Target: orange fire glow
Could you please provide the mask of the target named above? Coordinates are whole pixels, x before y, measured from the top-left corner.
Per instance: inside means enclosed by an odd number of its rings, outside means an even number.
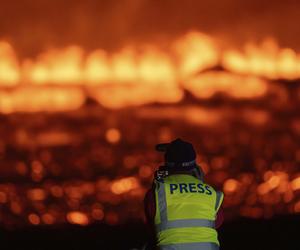
[[[12,47],[9,43],[2,41],[0,41],[0,79],[1,85],[6,86],[13,86],[17,84],[20,80],[20,71],[17,58]]]
[[[257,191],[260,195],[264,195],[275,189],[277,193],[285,193],[291,190],[292,192],[290,183],[288,179],[288,174],[284,172],[278,171],[274,172],[270,171],[268,171],[264,174],[264,178],[265,182],[262,183],[258,186]]]
[[[233,179],[228,179],[224,184],[223,189],[225,193],[231,193],[235,191],[236,191],[237,187],[238,189],[239,182]]]
[[[119,108],[144,104],[153,102],[176,103],[182,100],[184,96],[184,88],[199,98],[210,98],[216,93],[222,93],[234,98],[253,98],[260,97],[266,94],[268,89],[267,81],[259,77],[274,79],[280,78],[293,79],[300,77],[300,56],[290,48],[281,49],[274,40],[267,40],[260,46],[246,44],[244,51],[221,49],[216,40],[211,37],[199,32],[192,31],[174,41],[167,50],[154,45],[134,46],[127,46],[114,54],[100,49],[87,54],[82,47],[72,45],[62,49],[52,49],[40,54],[34,59],[19,59],[11,45],[5,41],[0,42],[0,113],[51,111],[60,111],[77,109],[82,106],[87,96],[93,98],[102,105],[109,108]],[[222,66],[230,72],[204,71],[215,66]]]
[[[42,189],[40,189],[36,188],[38,189],[33,189],[28,191],[27,194],[28,198],[35,201],[40,201],[45,199],[46,198],[46,194],[44,190]]]
[[[3,118],[3,139],[0,143],[0,151],[3,176],[12,178],[16,176],[25,182],[5,183],[0,184],[0,204],[16,218],[23,216],[30,225],[58,224],[66,222],[86,226],[96,221],[115,225],[132,216],[141,217],[139,207],[147,187],[151,185],[154,167],[157,157],[151,145],[159,141],[169,141],[180,135],[193,139],[200,148],[199,163],[211,182],[225,192],[224,207],[238,214],[255,218],[269,217],[274,213],[288,212],[293,213],[300,212],[299,192],[300,188],[300,175],[296,165],[300,160],[300,152],[296,139],[300,132],[300,122],[296,108],[300,98],[300,56],[290,48],[281,48],[273,38],[258,45],[247,42],[244,50],[223,48],[214,37],[192,31],[171,42],[167,46],[152,44],[133,46],[128,45],[115,52],[110,52],[100,49],[88,52],[83,47],[72,45],[64,48],[47,50],[33,58],[19,58],[11,44],[0,40],[0,114]],[[96,107],[95,103],[109,109],[119,109],[145,105],[134,109],[128,109],[117,112]],[[40,113],[32,115],[14,114],[16,112]],[[72,111],[76,111],[49,115],[48,112]],[[170,104],[166,105],[146,105],[151,103]],[[10,225],[9,216],[5,224]]]
[[[300,55],[296,54],[294,50],[290,48],[286,48],[280,49],[277,43],[274,39],[270,38],[265,40],[260,46],[258,46],[252,43],[245,44],[244,54],[235,50],[232,50],[224,52],[223,65],[230,70],[234,72],[259,76],[261,76],[272,79],[276,79],[280,78],[287,79],[295,79],[300,77]]]
[[[34,225],[36,225],[40,224],[40,218],[37,214],[31,213],[28,217],[29,222]]]
[[[253,98],[257,97],[262,96],[266,93],[267,89],[267,83],[261,79],[251,76],[241,76],[223,72],[208,72],[199,75],[198,77],[195,77],[185,83],[184,85],[187,90],[189,90],[195,95],[200,98],[211,98],[215,93],[220,92],[226,93],[228,95],[235,98]]]
[[[292,189],[295,190],[296,190],[300,189],[300,177],[298,177],[294,179],[291,183]]]
[[[107,141],[113,144],[114,144],[120,141],[121,137],[121,134],[119,130],[115,128],[112,128],[108,130],[107,129],[106,136]]]
[[[127,177],[129,178],[124,178],[116,181],[113,183],[112,184],[111,188],[112,192],[118,195],[129,191],[135,189],[139,187],[139,184],[136,178],[132,177]]]
[[[67,219],[70,223],[75,224],[81,225],[83,226],[89,224],[89,220],[88,216],[84,213],[77,211],[73,211],[75,212],[71,212],[67,214]]]

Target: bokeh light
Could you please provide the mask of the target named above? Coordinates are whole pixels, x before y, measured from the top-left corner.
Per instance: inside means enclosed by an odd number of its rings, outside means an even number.
[[[89,219],[87,215],[85,213],[77,211],[73,211],[75,212],[69,212],[67,215],[67,219],[70,223],[75,224],[81,225],[84,226],[89,224]]]

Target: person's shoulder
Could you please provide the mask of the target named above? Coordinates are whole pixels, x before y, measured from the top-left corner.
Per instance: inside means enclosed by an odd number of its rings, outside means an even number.
[[[219,195],[224,195],[223,191],[220,190],[209,184],[205,182],[203,183],[215,192],[221,194]]]

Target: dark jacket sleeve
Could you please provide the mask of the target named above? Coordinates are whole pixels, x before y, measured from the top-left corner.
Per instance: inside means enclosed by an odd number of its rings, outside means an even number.
[[[144,200],[144,209],[147,226],[148,235],[149,235],[147,246],[146,250],[151,249],[156,249],[156,240],[155,225],[154,223],[156,210],[155,195],[155,185],[153,184],[151,188],[146,192]]]
[[[223,224],[224,220],[224,213],[222,208],[220,208],[217,214],[215,224],[215,228],[218,228]]]
[[[156,210],[155,198],[155,194],[154,187],[152,187],[152,188],[148,190],[145,196],[144,201],[144,207],[146,220],[148,225],[154,225],[154,221]]]

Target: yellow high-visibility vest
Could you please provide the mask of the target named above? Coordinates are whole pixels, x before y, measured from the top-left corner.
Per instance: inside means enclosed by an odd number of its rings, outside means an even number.
[[[215,229],[215,223],[216,215],[222,203],[224,196],[222,192],[216,190],[212,187],[193,176],[189,175],[180,174],[178,175],[171,175],[166,177],[161,180],[155,180],[156,213],[155,220],[157,239],[157,244],[161,250],[212,250],[219,249],[219,242],[217,236],[217,232]]]

